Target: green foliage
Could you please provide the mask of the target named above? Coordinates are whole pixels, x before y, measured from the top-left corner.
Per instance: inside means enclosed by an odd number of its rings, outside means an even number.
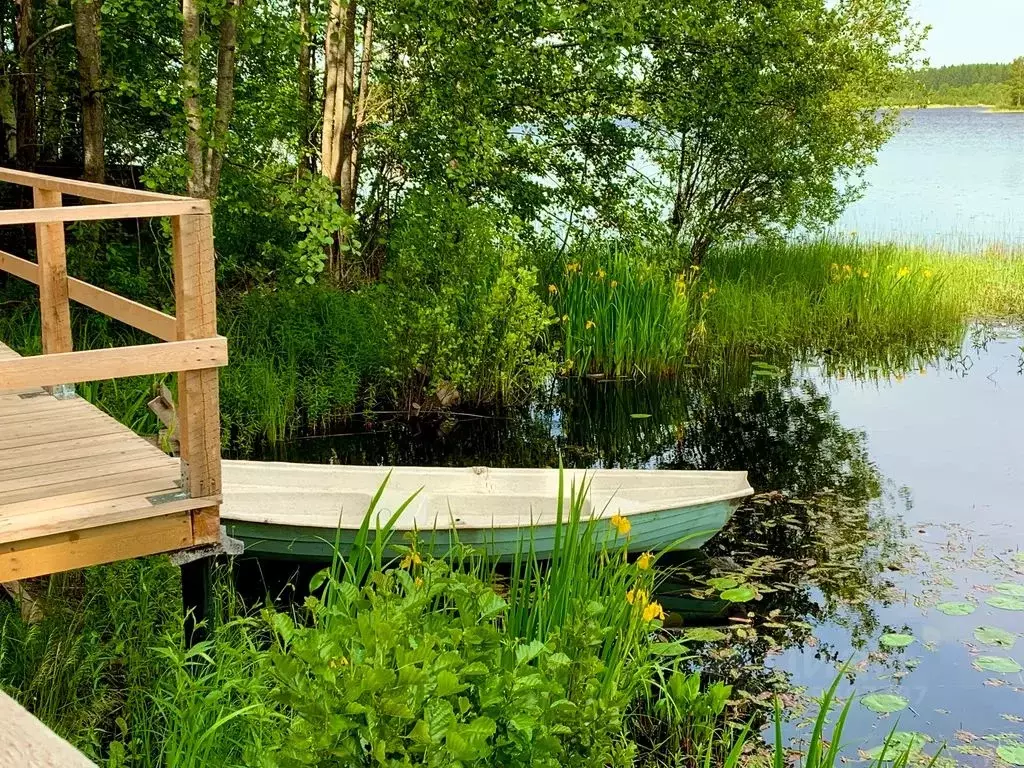
[[[661,252],[641,245],[597,243],[570,249],[565,255],[553,259],[547,276],[549,281],[547,292],[559,325],[564,352],[563,371],[582,374],[599,373],[615,376],[655,375],[676,372],[685,362],[689,346],[700,324],[702,305],[699,290],[694,289],[697,273],[690,270],[678,275],[671,272]]]
[[[225,310],[227,334],[231,344],[232,363],[221,374],[221,413],[225,436],[243,448],[260,439],[275,443],[299,428],[316,429],[345,414],[351,408],[363,384],[372,377],[379,362],[379,332],[373,318],[373,311],[364,296],[325,287],[307,286],[285,290],[250,292]]]
[[[543,348],[550,312],[538,295],[536,270],[530,266],[522,246],[504,229],[493,210],[467,205],[457,198],[436,192],[411,196],[404,207],[390,243],[389,263],[380,283],[371,294],[380,314],[390,378],[414,398],[432,395],[440,388],[455,389],[464,402],[517,401],[529,396],[555,370],[551,358]],[[451,401],[451,393],[440,399]]]

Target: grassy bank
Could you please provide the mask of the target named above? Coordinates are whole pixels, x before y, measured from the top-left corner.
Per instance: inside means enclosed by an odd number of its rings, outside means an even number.
[[[993,246],[974,254],[944,252],[910,245],[826,239],[795,243],[758,243],[715,249],[701,268],[690,267],[678,252],[648,244],[591,243],[561,253],[541,246],[529,257],[487,219],[476,222],[469,238],[445,243],[442,223],[423,216],[427,233],[416,227],[396,239],[392,270],[377,284],[350,292],[319,285],[246,293],[222,298],[220,326],[231,342],[231,365],[221,372],[224,441],[244,453],[257,442],[275,443],[293,434],[315,432],[357,409],[394,408],[412,413],[447,407],[475,408],[526,402],[552,375],[673,376],[685,369],[741,368],[762,357],[777,362],[826,356],[835,369],[877,364],[899,372],[943,351],[958,349],[970,322],[1018,322],[1024,319],[1024,256]],[[140,432],[154,433],[159,427],[145,405],[162,377],[81,384],[79,392]],[[24,354],[39,352],[39,322],[34,300],[24,293],[14,295],[0,321],[0,338]],[[146,339],[89,311],[74,313],[76,348],[141,343]],[[413,244],[425,239],[439,244],[428,262]]]
[[[995,248],[981,254],[960,255],[897,244],[868,244],[850,240],[824,239],[800,243],[760,243],[718,249],[710,255],[703,268],[679,267],[679,257],[671,252],[603,245],[572,251],[557,260],[549,275],[551,304],[561,319],[566,370],[609,375],[658,375],[679,370],[679,366],[755,356],[784,358],[832,355],[889,359],[901,351],[916,350],[929,354],[942,347],[958,347],[969,324],[976,321],[1019,321],[1024,318],[1024,257]]]
[[[701,634],[664,628],[665,613],[653,596],[661,577],[652,554],[631,562],[622,555],[629,528],[581,519],[584,495],[576,492],[568,507],[558,513],[563,529],[550,564],[540,564],[527,552],[502,575],[478,555],[462,548],[437,559],[418,553],[414,542],[404,542],[394,560],[386,555],[387,526],[374,538],[365,526],[353,553],[312,578],[312,596],[300,607],[243,612],[226,581],[221,581],[208,638],[189,649],[183,640],[176,571],[164,558],[127,562],[54,578],[36,604],[36,619],[27,622],[14,604],[0,599],[0,684],[50,726],[104,766],[140,766],[459,765],[489,768],[588,766],[732,766],[756,748],[752,732],[727,704],[733,689],[720,683],[705,685],[686,665]],[[849,700],[827,739],[823,727],[834,702],[834,689],[821,700],[821,713],[807,749],[808,766],[835,767]],[[776,757],[788,752],[777,730]]]

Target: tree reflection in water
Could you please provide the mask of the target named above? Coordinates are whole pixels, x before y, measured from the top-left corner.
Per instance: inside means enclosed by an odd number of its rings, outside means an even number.
[[[487,416],[450,416],[412,421],[375,415],[340,426],[340,436],[301,439],[284,445],[273,456],[280,459],[351,464],[419,465],[557,466],[560,457],[567,467],[746,470],[758,495],[740,509],[728,527],[705,547],[706,558],[674,568],[665,601],[671,605],[696,609],[697,616],[682,616],[683,624],[709,620],[708,605],[691,600],[710,593],[702,582],[729,572],[756,586],[757,600],[729,607],[718,621],[731,627],[731,641],[700,648],[701,667],[734,682],[754,697],[785,684],[785,675],[765,666],[770,656],[781,649],[812,646],[817,657],[839,662],[846,659],[879,628],[873,604],[884,591],[886,566],[898,537],[880,475],[866,453],[863,434],[842,426],[828,396],[814,381],[779,369],[764,368],[735,385],[704,381],[694,376],[671,382],[560,381],[547,399],[526,409]],[[814,627],[824,621],[846,628],[851,645],[837,649],[814,643]]]

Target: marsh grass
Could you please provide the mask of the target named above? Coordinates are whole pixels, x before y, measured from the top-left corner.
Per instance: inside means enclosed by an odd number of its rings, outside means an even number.
[[[685,365],[743,364],[753,356],[779,360],[832,356],[831,364],[838,369],[883,364],[904,371],[947,351],[959,348],[970,323],[1024,322],[1024,254],[995,245],[974,253],[955,253],[896,243],[863,243],[851,238],[826,238],[796,242],[760,242],[719,248],[710,254],[703,269],[681,268],[678,253],[648,246],[590,244],[554,261],[548,292],[561,321],[566,373],[624,376],[675,374]]]

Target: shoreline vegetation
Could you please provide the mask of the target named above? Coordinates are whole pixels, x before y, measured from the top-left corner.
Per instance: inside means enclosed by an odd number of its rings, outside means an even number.
[[[226,572],[219,572],[205,638],[190,646],[184,639],[176,569],[164,558],[130,561],[52,578],[30,621],[12,604],[0,601],[0,682],[59,734],[105,766],[204,768],[208,766],[476,766],[482,768],[585,768],[589,766],[671,768],[737,767],[742,764],[838,768],[843,730],[855,697],[840,702],[835,695],[846,668],[807,712],[812,727],[805,757],[790,763],[782,730],[787,713],[778,699],[733,701],[733,685],[707,680],[692,666],[698,650],[726,641],[730,633],[708,628],[670,628],[656,594],[667,573],[654,552],[627,559],[628,524],[584,518],[587,488],[572,487],[569,499],[559,493],[559,535],[551,563],[540,564],[524,540],[521,556],[504,572],[465,546],[437,558],[418,552],[416,540],[393,541],[391,524],[374,515],[383,485],[369,507],[352,552],[312,576],[303,606],[243,606]],[[906,768],[924,744],[908,749],[894,729],[863,764],[869,768]],[[750,601],[756,591],[732,579],[719,578],[716,586],[725,600]],[[773,743],[758,745],[757,732],[774,720]]]
[[[904,372],[917,367],[922,357],[957,348],[972,323],[1024,323],[1024,255],[1013,248],[990,244],[971,254],[897,243],[870,243],[848,236],[718,247],[702,267],[683,266],[673,249],[626,242],[589,242],[560,251],[552,247],[535,250],[536,263],[519,261],[519,285],[512,294],[495,275],[483,306],[441,285],[443,295],[453,296],[454,324],[428,323],[392,336],[381,318],[390,306],[414,307],[428,300],[420,287],[381,285],[354,293],[313,287],[251,293],[223,307],[221,325],[232,346],[232,365],[222,372],[222,414],[225,446],[243,455],[254,447],[325,430],[357,410],[398,409],[412,415],[452,408],[486,410],[529,402],[552,376],[663,377],[698,372],[708,376],[754,359],[807,360],[827,355],[832,369],[852,369],[868,357],[904,362]],[[153,377],[81,385],[80,393],[135,429],[155,435],[158,425],[145,406],[162,379]],[[21,353],[38,353],[38,313],[32,306],[0,317],[0,336]],[[75,332],[94,346],[126,343],[124,332],[85,313],[76,313]],[[461,286],[465,274],[447,276]],[[525,320],[508,327],[517,314]]]

